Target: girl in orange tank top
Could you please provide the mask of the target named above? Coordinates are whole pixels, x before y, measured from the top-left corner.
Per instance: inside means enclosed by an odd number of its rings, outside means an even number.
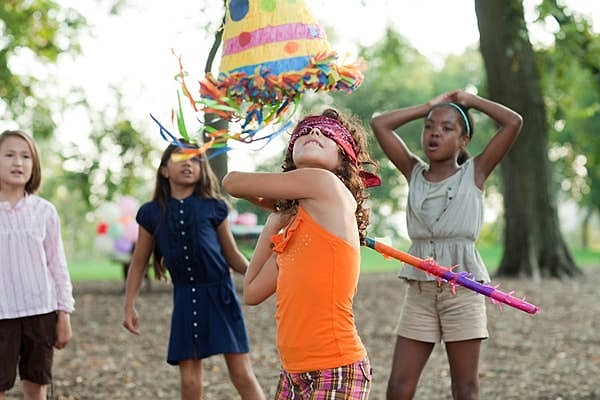
[[[245,199],[271,211],[257,244],[244,281],[244,302],[255,306],[276,293],[277,348],[282,366],[276,399],[309,398],[366,399],[370,390],[371,373],[366,350],[360,339],[354,321],[352,304],[358,281],[360,264],[360,246],[364,239],[369,215],[364,203],[368,196],[366,188],[380,184],[379,178],[363,168],[377,166],[366,151],[366,133],[355,117],[345,118],[331,108],[318,115],[306,117],[299,122],[291,136],[281,173],[259,173],[231,172],[223,179],[223,188],[233,196]]]

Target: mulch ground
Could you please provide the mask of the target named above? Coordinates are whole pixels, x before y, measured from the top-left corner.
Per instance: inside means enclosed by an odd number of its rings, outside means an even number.
[[[583,400],[600,399],[600,268],[586,269],[586,276],[568,281],[546,280],[532,282],[525,280],[503,279],[501,288],[515,290],[516,294],[541,307],[543,312],[533,316],[512,308],[488,304],[488,325],[491,337],[484,342],[480,365],[481,399],[522,399]],[[153,283],[152,291],[142,291],[137,306],[141,319],[142,335],[133,336],[121,328],[123,289],[121,282],[90,282],[75,284],[76,310],[72,317],[74,336],[66,350],[55,352],[53,399],[179,399],[178,370],[165,363],[171,305],[171,291],[168,283]],[[355,302],[357,324],[373,365],[374,379],[370,399],[384,399],[395,337],[394,328],[401,302],[404,286],[394,273],[362,274]],[[261,305],[244,308],[251,344],[251,356],[255,372],[268,397],[272,398],[278,378],[278,358],[274,343],[274,298]],[[450,383],[446,356],[443,345],[437,345],[423,373],[416,400],[450,399]],[[208,358],[204,364],[205,399],[237,399],[237,393],[229,381],[223,357]],[[10,399],[21,398],[18,385],[6,395]],[[235,275],[235,284],[240,289],[241,276]]]

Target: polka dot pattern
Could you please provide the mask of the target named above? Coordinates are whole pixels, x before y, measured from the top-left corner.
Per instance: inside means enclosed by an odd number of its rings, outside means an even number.
[[[264,65],[281,73],[288,67],[304,69],[313,55],[326,53],[331,51],[326,34],[302,0],[228,0],[228,14],[223,34],[223,46],[220,73],[247,72],[247,69],[253,70],[257,65]]]
[[[226,105],[229,111],[224,112],[227,120],[241,119],[246,121],[241,129],[251,135],[268,125],[277,122],[283,126],[290,118],[300,94],[310,90],[319,91],[342,91],[349,93],[362,83],[364,65],[360,62],[338,66],[337,55],[331,48],[325,32],[308,8],[305,0],[227,0],[227,13],[223,30],[221,60],[218,77],[208,73],[201,84],[201,97],[207,101],[207,109],[213,108],[215,103]],[[252,113],[248,112],[247,103],[253,103]]]
[[[293,55],[293,54],[298,52],[299,47],[298,43],[294,42],[287,42],[284,46],[284,52],[287,54]]]
[[[266,12],[272,12],[275,10],[276,6],[276,1],[274,0],[261,0],[261,11]]]
[[[233,21],[240,21],[248,14],[249,8],[249,0],[231,0],[229,4],[229,12],[230,16]]]
[[[243,32],[239,35],[238,40],[241,47],[245,47],[249,44],[250,44],[252,38],[252,34],[248,32]]]
[[[225,41],[224,46],[224,54],[226,55],[245,50],[250,47],[254,47],[271,43],[280,42],[304,40],[313,40],[326,39],[326,33],[317,25],[307,25],[299,24],[288,24],[277,26],[268,26],[252,31],[243,31],[237,36]]]

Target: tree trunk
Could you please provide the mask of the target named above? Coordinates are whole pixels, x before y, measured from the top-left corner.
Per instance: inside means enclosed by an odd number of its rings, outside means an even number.
[[[524,19],[522,0],[475,0],[475,5],[480,35],[480,47],[487,73],[487,83],[490,98],[519,112],[524,118],[523,129],[512,149],[507,155],[500,168],[504,190],[505,229],[504,234],[504,252],[497,276],[526,276],[537,278],[542,276],[561,277],[579,275],[580,271],[572,258],[560,231],[555,197],[551,187],[551,165],[548,159],[548,131],[545,109],[537,66]]]
[[[228,160],[227,151],[209,159],[211,167],[219,180],[221,181],[228,171]],[[206,114],[204,118],[206,125],[218,129],[224,129],[228,127],[228,122],[214,114]],[[214,152],[221,150],[218,148],[214,149],[210,147],[207,151],[207,156],[210,157]],[[204,136],[204,140],[205,142],[209,139]]]
[[[208,54],[204,72],[209,73],[211,72],[215,56],[222,41],[223,29],[226,19],[226,0],[223,0],[223,8],[224,12],[221,26],[216,30],[213,43]],[[210,159],[210,164],[220,183],[228,171],[228,157],[226,152],[225,152]],[[204,118],[205,125],[218,129],[223,129],[228,127],[228,122],[225,120],[220,118],[215,114],[206,114]],[[210,157],[215,152],[220,150],[211,148],[207,152],[207,156]],[[208,141],[208,137],[204,136],[204,142]]]
[[[591,219],[593,215],[594,210],[589,207],[585,207],[585,215],[582,222],[581,227],[581,245],[583,249],[589,249],[589,228]]]

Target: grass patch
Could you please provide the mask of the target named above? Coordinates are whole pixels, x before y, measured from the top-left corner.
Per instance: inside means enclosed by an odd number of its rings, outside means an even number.
[[[74,261],[69,263],[69,269],[72,281],[102,281],[123,280],[122,264],[108,260],[101,259],[99,260],[89,259],[91,260],[84,260]]]
[[[108,260],[100,260],[90,259],[88,260],[75,260],[69,263],[69,267],[72,281],[119,281],[123,279],[122,267],[120,263]],[[401,263],[394,259],[386,259],[376,251],[369,248],[363,247],[361,251],[362,262],[361,269],[362,272],[397,272],[401,269]],[[600,267],[600,250],[593,250],[571,249],[572,254],[578,266],[583,268],[596,267]],[[502,254],[502,246],[480,246],[478,250],[491,273],[498,267],[501,260]],[[241,251],[249,258],[253,249],[249,246],[240,246]],[[404,251],[408,250],[408,246],[398,248]]]
[[[575,260],[578,265],[582,267],[596,267],[600,266],[600,249],[593,250],[587,249],[576,249],[572,250]]]

